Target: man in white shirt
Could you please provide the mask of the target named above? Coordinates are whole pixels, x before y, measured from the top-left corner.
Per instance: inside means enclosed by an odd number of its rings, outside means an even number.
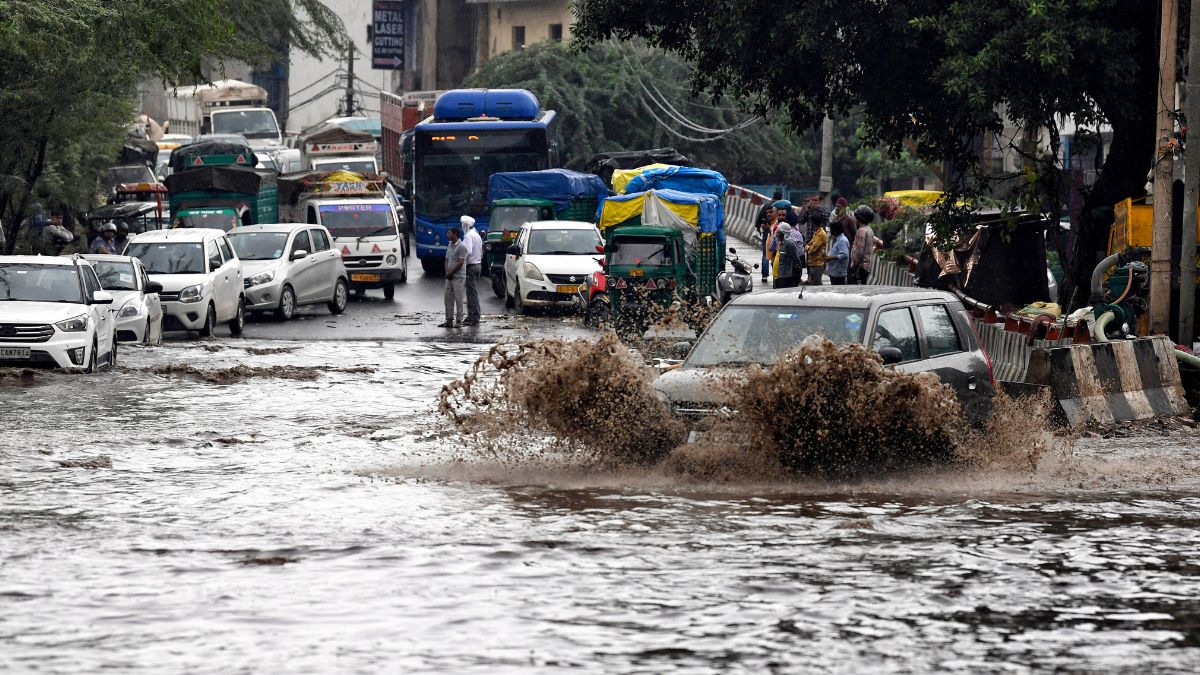
[[[465,215],[460,218],[463,232],[463,243],[467,249],[466,266],[466,279],[467,317],[462,325],[479,325],[481,313],[477,284],[481,274],[483,253],[483,244],[482,239],[475,227],[475,219]]]

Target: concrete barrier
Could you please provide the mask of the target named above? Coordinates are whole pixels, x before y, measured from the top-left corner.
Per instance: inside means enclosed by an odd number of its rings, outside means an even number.
[[[873,257],[871,274],[868,280],[868,285],[915,287],[915,281],[906,263],[897,263],[882,257],[879,253],[875,253]]]
[[[1026,383],[1049,386],[1070,427],[1088,423],[1109,424],[1147,419],[1162,415],[1183,415],[1189,412],[1170,338],[1160,336],[1149,338],[1031,350],[1025,379]]]
[[[731,185],[728,189],[724,201],[725,229],[727,234],[747,242],[757,247],[761,247],[761,236],[757,230],[756,223],[759,211],[763,205],[771,202],[770,198],[759,193],[737,186]]]

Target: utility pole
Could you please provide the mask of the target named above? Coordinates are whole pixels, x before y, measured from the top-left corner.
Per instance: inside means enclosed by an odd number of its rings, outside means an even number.
[[[354,96],[355,85],[354,62],[354,46],[351,41],[348,45],[348,69],[345,99],[345,116],[354,116],[355,111]]]
[[[827,115],[823,120],[822,127],[819,190],[821,197],[821,202],[826,209],[832,209],[831,197],[833,185],[833,149],[834,121]]]
[[[1196,284],[1197,200],[1200,195],[1200,122],[1200,7],[1193,6],[1190,17],[1185,109],[1189,142],[1185,150],[1185,190],[1181,247],[1178,343],[1191,347],[1194,337],[1195,320],[1194,313]]]
[[[1175,99],[1176,68],[1177,0],[1161,0],[1159,80],[1157,127],[1157,146],[1154,151],[1153,204],[1153,221],[1151,254],[1149,334],[1168,334],[1170,328],[1170,304],[1172,267],[1171,260],[1173,160],[1168,145],[1174,130],[1171,108]]]

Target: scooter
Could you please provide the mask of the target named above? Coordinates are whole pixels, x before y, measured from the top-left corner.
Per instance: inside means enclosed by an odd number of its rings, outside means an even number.
[[[722,305],[727,304],[734,296],[751,292],[753,288],[753,270],[758,269],[760,265],[756,264],[751,267],[737,257],[736,250],[732,247],[728,249],[732,257],[727,260],[735,270],[731,271],[723,270],[717,275],[717,285]]]

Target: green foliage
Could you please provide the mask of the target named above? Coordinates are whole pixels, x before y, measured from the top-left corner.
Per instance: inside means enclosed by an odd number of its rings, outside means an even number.
[[[303,49],[327,50],[342,33],[339,21],[315,0],[233,0],[0,0],[0,148],[0,217],[6,229],[9,252],[16,246],[21,225],[33,202],[44,202],[50,209],[81,212],[94,205],[103,173],[113,162],[136,112],[138,84],[144,81],[175,82],[203,81],[203,65],[231,60],[262,60],[283,37],[292,37]],[[313,26],[305,25],[294,13],[297,6],[326,30],[338,28],[324,38],[312,34]]]

